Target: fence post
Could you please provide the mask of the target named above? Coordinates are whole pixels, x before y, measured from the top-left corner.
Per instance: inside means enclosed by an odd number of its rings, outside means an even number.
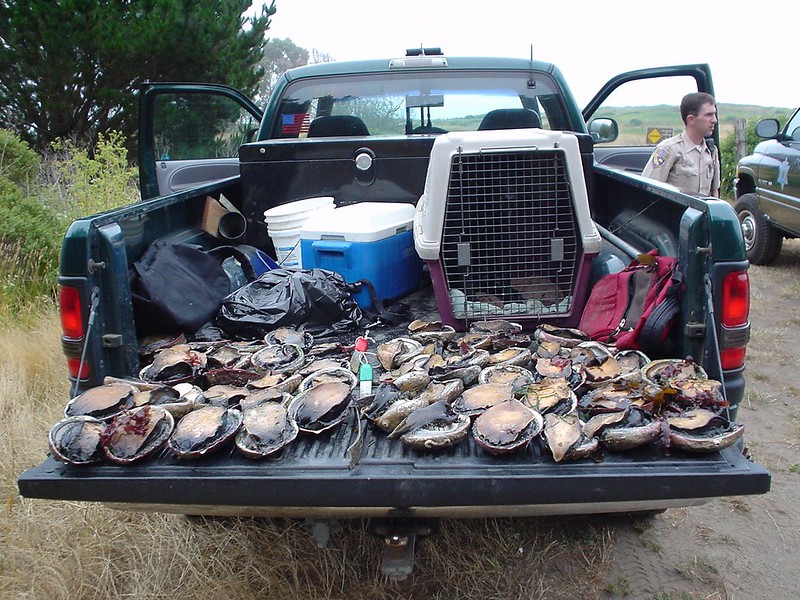
[[[734,144],[737,163],[742,158],[748,154],[747,145],[747,123],[745,119],[736,119],[734,126]]]

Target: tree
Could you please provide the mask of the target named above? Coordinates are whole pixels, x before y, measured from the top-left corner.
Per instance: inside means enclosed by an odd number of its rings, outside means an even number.
[[[259,66],[265,71],[258,88],[258,95],[260,99],[264,100],[268,97],[280,75],[288,69],[308,64],[309,60],[309,51],[294,44],[291,39],[272,38],[268,40],[264,47],[263,56]]]
[[[68,138],[90,143],[102,132],[118,130],[130,140],[135,137],[137,112],[135,92],[141,81],[207,81],[231,85],[251,94],[255,92],[263,72],[258,66],[275,4],[264,5],[258,16],[246,17],[253,0],[138,0],[116,1],[74,0],[0,0],[0,126],[13,130],[39,150],[57,138]]]
[[[720,196],[724,198],[734,199],[735,195],[734,182],[738,163],[738,159],[736,155],[735,132],[731,131],[726,137],[721,140],[719,152],[721,165],[721,181]],[[763,140],[756,135],[755,128],[758,119],[754,119],[746,124],[746,137],[747,153],[750,154],[754,151],[756,145]],[[778,119],[779,123],[786,123],[790,115],[783,112],[771,113],[759,118],[765,118],[769,117]]]
[[[273,88],[279,76],[288,69],[313,63],[331,62],[333,58],[328,54],[315,49],[310,50],[299,47],[289,38],[270,38],[264,48],[263,57],[259,65],[264,71],[264,75],[258,87],[258,97],[262,100],[266,100]]]
[[[310,64],[314,64],[334,61],[334,58],[329,54],[321,51],[315,48],[311,48],[311,55],[309,61]]]

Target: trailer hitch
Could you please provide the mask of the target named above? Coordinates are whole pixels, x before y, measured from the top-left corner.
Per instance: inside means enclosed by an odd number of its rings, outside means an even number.
[[[413,563],[417,537],[422,537],[430,535],[438,531],[438,521],[429,519],[380,519],[371,521],[367,531],[383,540],[383,548],[381,570],[384,575],[391,580],[398,581],[404,580],[413,572]]]

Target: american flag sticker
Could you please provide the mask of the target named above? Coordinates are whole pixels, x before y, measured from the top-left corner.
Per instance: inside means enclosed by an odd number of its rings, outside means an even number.
[[[307,134],[310,120],[308,113],[295,113],[291,114],[285,114],[281,115],[281,134],[295,136]]]

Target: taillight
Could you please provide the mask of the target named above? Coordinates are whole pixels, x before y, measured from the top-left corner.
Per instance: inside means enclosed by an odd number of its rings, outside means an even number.
[[[78,339],[83,337],[84,333],[82,317],[83,313],[79,291],[76,288],[65,286],[61,288],[59,295],[59,306],[62,330],[64,337],[74,339]]]
[[[750,302],[749,278],[746,271],[735,271],[726,275],[723,281],[722,288],[721,323],[724,328],[736,328],[748,325]],[[725,345],[720,352],[722,368],[726,370],[741,368],[745,361],[747,336],[743,336],[741,344]],[[722,338],[732,340],[737,336],[729,335]]]
[[[749,278],[746,271],[729,273],[724,279],[723,284],[722,313],[721,317],[723,326],[731,327],[743,325],[748,323],[750,302],[749,283]]]
[[[723,370],[730,370],[739,368],[744,365],[746,354],[746,348],[742,346],[743,347],[730,348],[722,350],[720,354],[721,363]]]
[[[78,372],[80,365],[80,358],[68,357],[67,360],[68,371],[70,376],[74,379],[86,379],[89,377],[90,371],[88,363],[84,362],[83,367],[80,371],[80,376]]]
[[[83,346],[85,331],[83,321],[83,310],[79,289],[68,286],[62,286],[59,293],[59,307],[62,330],[62,345],[66,356],[69,375],[74,379],[87,379],[90,374],[90,368],[86,361],[81,368],[80,356]]]

